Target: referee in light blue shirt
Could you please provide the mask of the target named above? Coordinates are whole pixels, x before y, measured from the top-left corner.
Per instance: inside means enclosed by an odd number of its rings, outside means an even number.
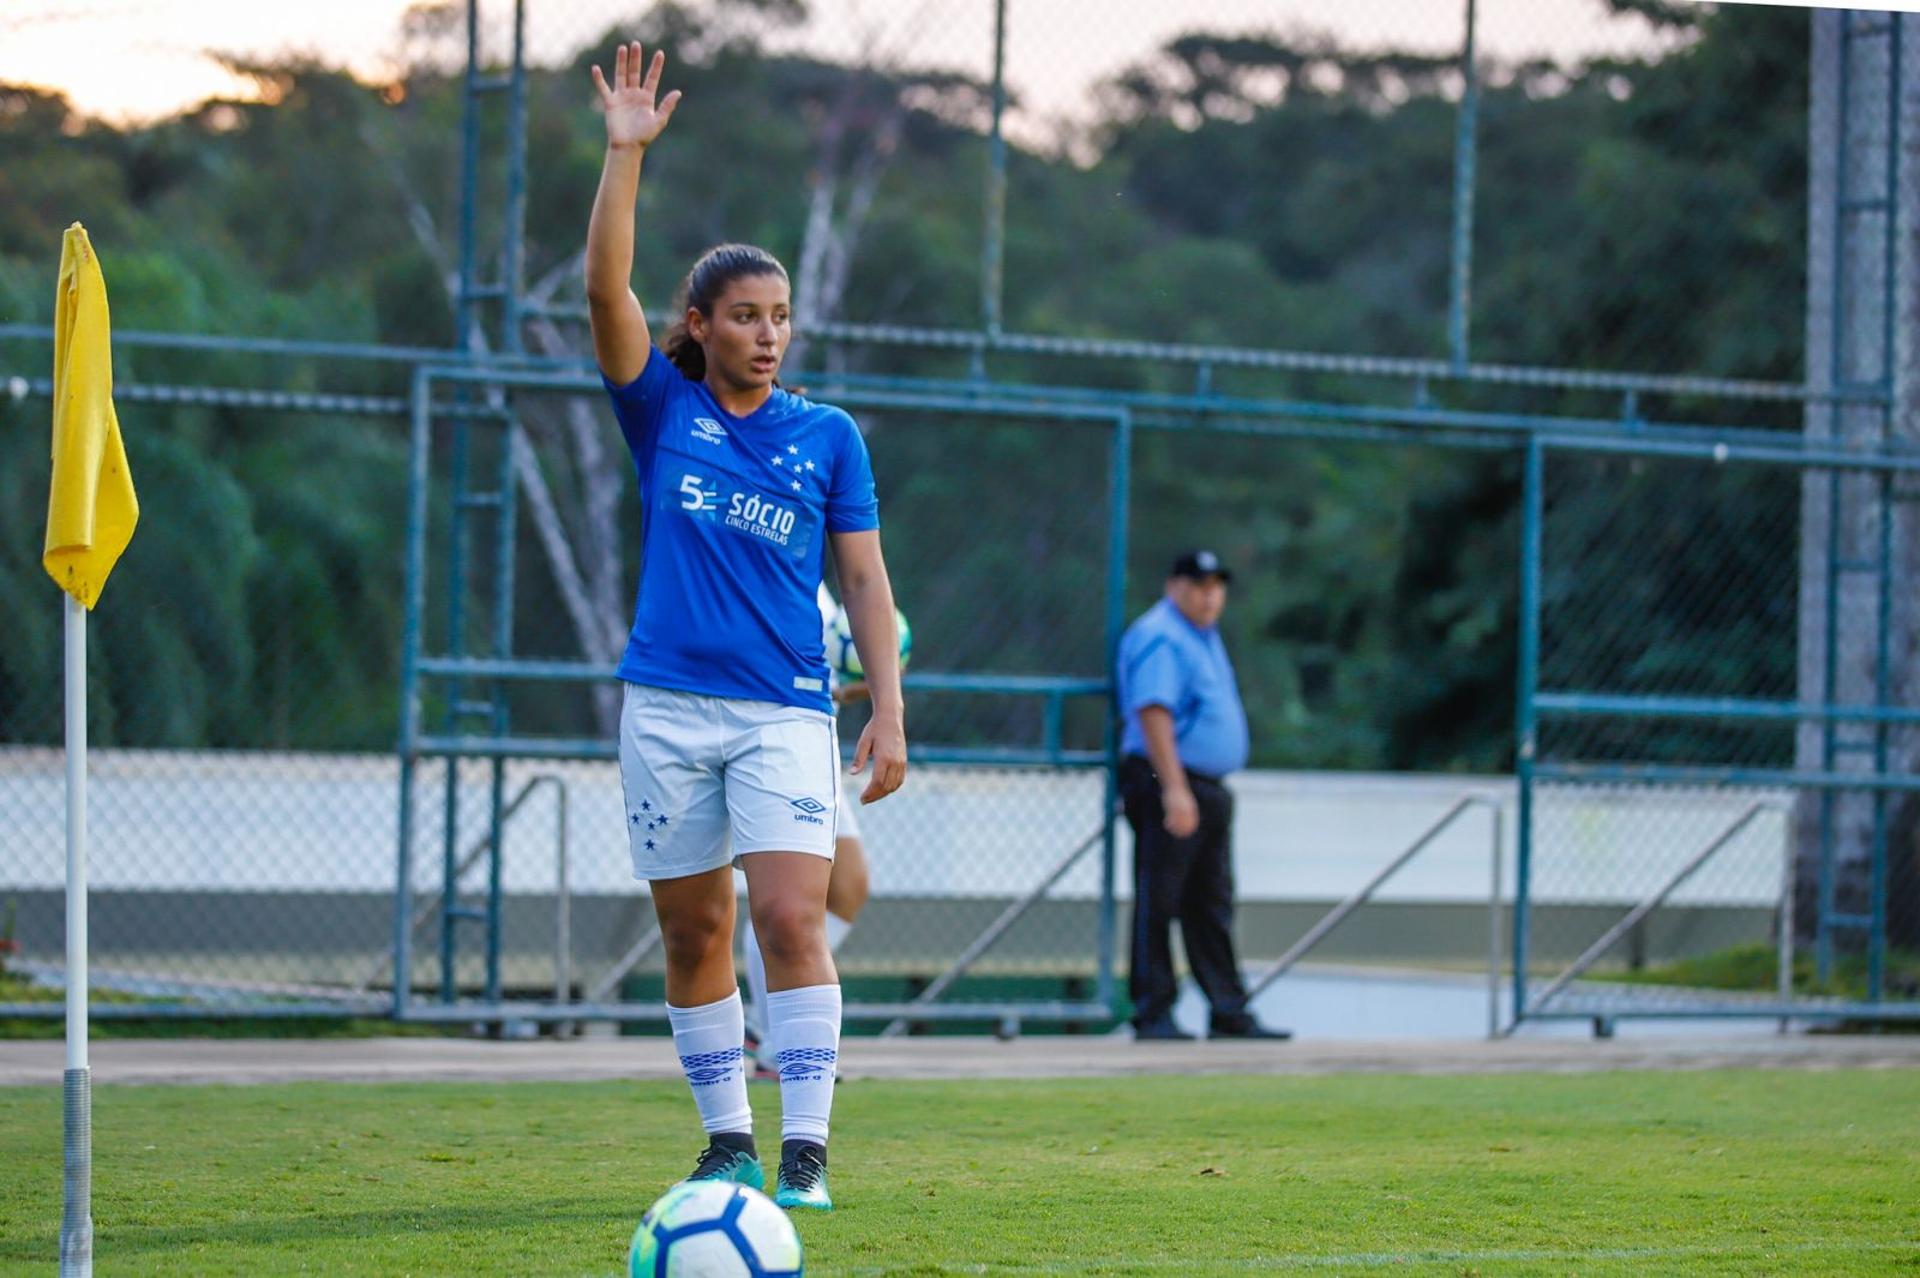
[[[1134,834],[1135,898],[1130,977],[1137,1040],[1191,1040],[1171,1017],[1178,990],[1171,955],[1171,924],[1178,919],[1190,968],[1211,1006],[1209,1037],[1286,1039],[1290,1032],[1261,1026],[1252,1016],[1232,943],[1233,886],[1231,860],[1232,798],[1223,777],[1246,766],[1249,729],[1231,663],[1217,629],[1232,575],[1211,550],[1194,550],[1177,557],[1170,570],[1163,598],[1127,628],[1118,650],[1118,693],[1125,720],[1119,782],[1126,815]]]

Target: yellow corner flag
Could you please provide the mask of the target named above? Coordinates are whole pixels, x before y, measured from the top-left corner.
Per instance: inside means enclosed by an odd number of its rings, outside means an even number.
[[[60,587],[88,609],[93,608],[112,568],[128,545],[138,519],[138,505],[113,403],[109,316],[105,284],[86,230],[77,222],[64,233],[57,289],[53,386],[52,476],[43,559],[44,567]]]

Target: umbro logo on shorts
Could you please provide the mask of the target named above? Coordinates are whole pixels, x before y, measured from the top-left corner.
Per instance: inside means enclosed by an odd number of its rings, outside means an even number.
[[[790,805],[809,815],[816,815],[827,810],[825,805],[810,797],[805,797],[791,800]]]
[[[715,419],[697,416],[694,420],[695,431],[694,438],[717,444],[726,438],[728,433]]]

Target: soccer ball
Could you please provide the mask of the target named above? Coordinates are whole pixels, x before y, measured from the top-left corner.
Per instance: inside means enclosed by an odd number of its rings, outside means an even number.
[[[836,673],[848,680],[859,680],[865,677],[846,613],[842,608],[836,615],[827,635],[826,646],[827,661]],[[896,620],[900,642],[900,665],[903,670],[909,662],[912,650],[912,632],[904,613],[896,608]]]
[[[635,1232],[629,1251],[630,1278],[799,1278],[803,1271],[801,1242],[786,1214],[762,1193],[744,1185],[720,1180],[677,1183],[648,1209]]]

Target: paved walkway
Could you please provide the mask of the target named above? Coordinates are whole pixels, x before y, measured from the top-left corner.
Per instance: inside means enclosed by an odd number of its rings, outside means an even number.
[[[1214,1042],[1137,1044],[1117,1037],[1032,1036],[1005,1043],[986,1038],[847,1039],[841,1066],[844,1080],[1088,1077],[1159,1074],[1228,1073],[1319,1075],[1356,1072],[1438,1074],[1736,1068],[1920,1068],[1920,1035],[1798,1035],[1580,1040],[1435,1041],[1246,1043]],[[96,1083],[257,1084],[296,1081],[410,1082],[677,1079],[681,1075],[668,1038],[650,1037],[503,1042],[417,1037],[313,1040],[107,1040],[92,1044],[91,1062]],[[60,1041],[0,1041],[0,1086],[58,1086],[65,1048]]]

